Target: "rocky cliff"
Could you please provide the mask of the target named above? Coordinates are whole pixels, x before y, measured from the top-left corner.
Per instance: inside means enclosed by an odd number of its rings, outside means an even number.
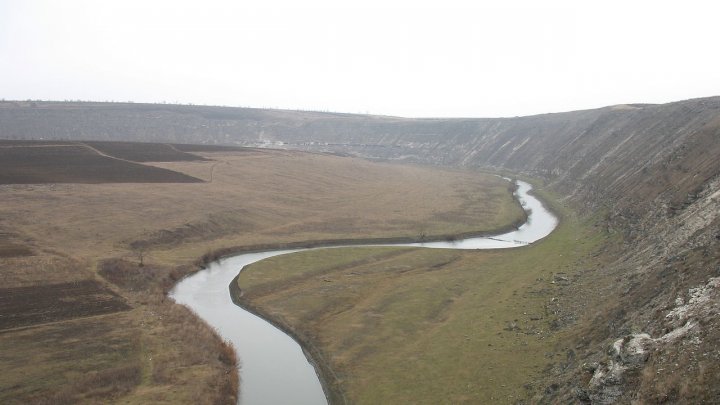
[[[637,401],[641,403],[673,402],[720,403],[720,283],[720,96],[658,105],[624,105],[584,111],[500,119],[420,119],[232,108],[123,104],[0,102],[0,139],[104,139],[284,147],[316,151],[350,154],[377,159],[513,171],[539,178],[588,217],[593,215],[608,232],[618,235],[619,243],[606,249],[603,266],[582,273],[588,287],[577,289],[575,300],[587,302],[577,338],[567,362],[554,368],[554,382],[541,394],[541,401],[611,403]]]

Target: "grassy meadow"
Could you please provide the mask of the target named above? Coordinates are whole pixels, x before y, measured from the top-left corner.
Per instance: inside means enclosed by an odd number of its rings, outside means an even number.
[[[113,151],[122,151],[118,165],[135,159],[145,165],[201,180],[188,183],[144,183],[144,173],[118,183],[103,183],[95,172],[87,182],[19,184],[14,180],[0,186],[0,269],[2,308],[11,308],[16,319],[9,319],[0,331],[0,403],[233,403],[237,385],[234,354],[206,325],[164,296],[181,277],[198,269],[192,264],[205,253],[220,249],[337,239],[437,236],[502,229],[522,219],[522,211],[509,192],[507,182],[493,176],[469,172],[378,163],[346,157],[274,150],[221,150],[210,148],[197,154],[203,158],[180,160],[179,150],[192,152],[194,148],[153,146],[151,154],[122,145],[98,145],[104,154],[83,160],[90,163],[111,160]],[[72,168],[74,178],[94,169],[78,161]],[[46,299],[23,306],[19,297],[32,297],[43,293]],[[44,179],[69,178],[56,174],[44,177],[41,161],[33,174]],[[144,162],[167,153],[174,155],[165,162]],[[62,162],[53,162],[52,170],[63,170]],[[82,149],[84,155],[95,149]]]

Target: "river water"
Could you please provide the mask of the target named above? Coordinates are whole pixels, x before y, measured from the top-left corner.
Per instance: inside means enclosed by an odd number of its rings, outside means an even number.
[[[214,327],[223,338],[233,343],[240,359],[241,393],[239,405],[280,405],[284,404],[303,405],[328,404],[315,370],[305,356],[299,344],[290,337],[269,323],[237,306],[232,302],[229,292],[229,284],[245,266],[270,257],[297,252],[305,249],[293,249],[241,254],[212,263],[207,268],[186,278],[175,286],[170,295],[176,302],[188,306],[210,325]],[[527,193],[532,188],[528,183],[518,182],[517,197],[525,209],[530,212],[527,222],[514,231],[490,237],[477,237],[454,241],[372,245],[377,246],[404,246],[434,248],[479,249],[511,248],[526,245],[549,235],[559,222],[543,205],[538,199]]]

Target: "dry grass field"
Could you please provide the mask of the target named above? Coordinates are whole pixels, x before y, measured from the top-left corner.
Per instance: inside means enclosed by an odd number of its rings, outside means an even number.
[[[0,288],[0,330],[22,327],[41,323],[56,322],[61,320],[129,310],[130,308],[121,297],[95,280],[83,280],[63,283],[7,288]]]
[[[32,250],[28,247],[24,245],[21,241],[15,241],[14,236],[9,234],[0,232],[0,257],[18,257],[27,256],[32,254]]]
[[[503,228],[521,218],[522,212],[507,191],[507,182],[491,176],[407,166],[372,163],[357,159],[283,151],[257,151],[238,153],[213,153],[213,161],[165,163],[153,164],[206,180],[197,184],[130,184],[5,186],[2,213],[13,219],[13,226],[25,236],[61,251],[75,251],[91,257],[107,257],[107,252],[132,255],[132,250],[149,250],[150,259],[169,264],[189,263],[210,249],[229,246],[240,246],[326,239],[446,235]]]
[[[164,297],[167,290],[183,276],[197,269],[191,264],[206,253],[221,249],[338,239],[439,236],[504,228],[522,219],[524,213],[509,195],[507,182],[495,177],[466,172],[376,163],[351,158],[295,152],[244,149],[219,151],[200,147],[201,159],[146,163],[138,166],[202,180],[194,183],[98,183],[99,177],[89,181],[0,185],[0,278],[3,282],[0,340],[0,403],[75,403],[79,402],[166,403],[232,403],[237,387],[234,353],[204,324]],[[98,158],[129,165],[128,161],[105,157],[119,147],[87,148],[81,149],[76,146],[66,148],[93,157],[79,160],[75,176],[96,176]],[[9,157],[14,152],[28,153],[28,147],[1,149]],[[197,149],[179,145],[167,153],[174,154]],[[46,181],[52,180],[53,165],[44,166]],[[25,306],[19,297],[44,297]],[[145,157],[125,151],[125,157],[141,160]]]

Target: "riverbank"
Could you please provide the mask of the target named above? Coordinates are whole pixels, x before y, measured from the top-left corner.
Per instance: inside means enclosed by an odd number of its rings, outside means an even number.
[[[244,300],[242,292],[238,285],[239,273],[232,281],[229,286],[229,292],[232,302],[236,305],[268,322],[289,336],[294,340],[299,343],[307,359],[316,371],[329,405],[343,405],[347,403],[344,393],[341,388],[339,379],[336,374],[332,369],[325,353],[311,340],[300,334],[296,333],[293,327],[282,319],[265,312],[251,302]]]
[[[338,247],[351,246],[376,245],[417,244],[439,242],[451,242],[464,239],[491,237],[518,229],[527,219],[515,221],[509,225],[486,231],[478,231],[453,234],[431,235],[419,237],[389,237],[334,239],[298,241],[283,243],[271,243],[242,246],[227,247],[213,250],[206,253],[195,261],[194,264],[201,267],[207,266],[209,263],[240,254],[262,252],[274,250],[284,250],[307,249],[326,247]],[[527,213],[523,216],[527,218]]]
[[[528,221],[528,212],[516,197],[517,184],[512,181],[507,189],[513,193],[513,204],[516,208],[517,214],[506,224],[486,229],[449,233],[436,233],[426,234],[422,231],[416,236],[363,237],[322,239],[312,239],[297,241],[268,243],[225,247],[210,250],[194,261],[197,266],[204,267],[211,263],[222,259],[240,254],[280,250],[309,249],[321,247],[329,247],[371,245],[417,244],[439,242],[451,242],[464,239],[491,237],[517,230]]]

